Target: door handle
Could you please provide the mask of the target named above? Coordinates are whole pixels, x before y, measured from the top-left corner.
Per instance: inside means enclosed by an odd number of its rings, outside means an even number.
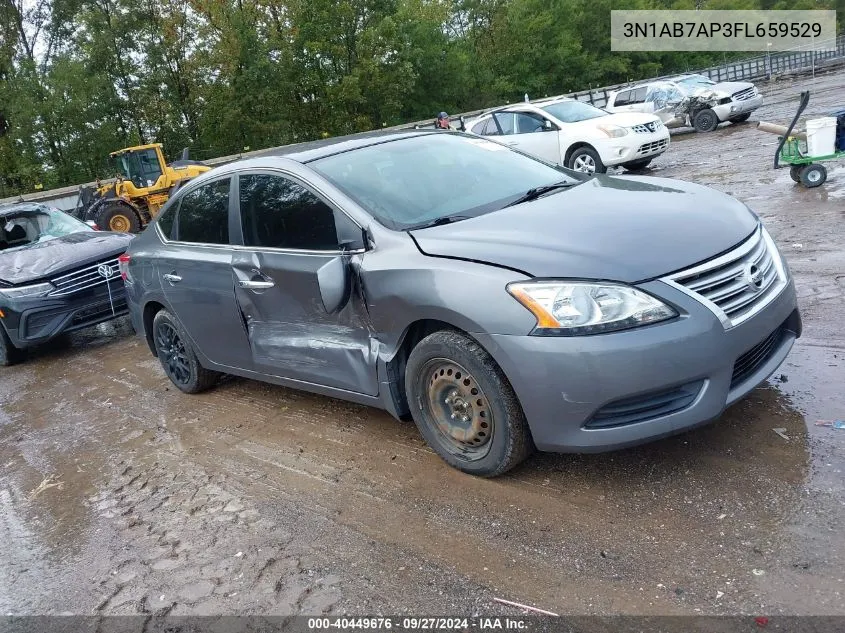
[[[238,283],[241,288],[253,290],[266,289],[273,288],[275,284],[273,280],[239,280]]]
[[[175,274],[165,274],[161,276],[164,277],[162,278],[171,283],[171,284],[180,282],[182,279],[182,277]]]

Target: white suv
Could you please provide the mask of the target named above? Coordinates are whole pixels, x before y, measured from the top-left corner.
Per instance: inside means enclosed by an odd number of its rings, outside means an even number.
[[[566,98],[557,98],[552,100],[519,104],[494,110],[465,123],[466,130],[510,146],[550,162],[588,173],[604,173],[608,167],[620,165],[631,171],[644,168],[657,156],[668,148],[670,140],[668,131],[657,116],[637,113],[611,114],[586,103]]]
[[[610,93],[606,110],[617,113],[636,112],[657,114],[668,128],[690,126],[701,132],[712,131],[722,122],[728,121],[738,123],[747,120],[753,111],[762,105],[763,99],[755,85],[748,82],[727,82],[717,83],[702,75],[689,74],[629,87]]]

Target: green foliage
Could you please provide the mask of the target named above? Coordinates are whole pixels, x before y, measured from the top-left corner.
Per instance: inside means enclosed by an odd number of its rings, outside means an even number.
[[[108,152],[142,142],[162,142],[170,158],[186,147],[199,159],[435,117],[438,111],[456,112],[521,100],[524,94],[539,97],[704,67],[731,59],[731,55],[692,53],[612,53],[609,46],[610,9],[838,8],[841,23],[845,13],[841,0],[501,0],[0,0],[0,197],[109,176]]]

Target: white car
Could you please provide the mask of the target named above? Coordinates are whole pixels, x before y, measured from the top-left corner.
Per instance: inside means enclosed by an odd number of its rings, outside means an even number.
[[[606,107],[608,111],[618,113],[636,112],[657,114],[668,128],[690,126],[699,131],[712,131],[722,122],[728,121],[738,123],[747,120],[753,111],[762,106],[763,98],[754,84],[747,82],[725,82],[717,83],[702,75],[693,74],[679,76],[630,87],[610,93]],[[690,96],[698,99],[689,100]]]
[[[474,134],[487,137],[550,162],[588,173],[604,173],[608,167],[620,165],[630,171],[642,169],[669,147],[669,132],[657,116],[637,113],[611,114],[586,103],[566,98],[559,98],[535,103],[522,103],[494,110],[465,123],[466,130]]]

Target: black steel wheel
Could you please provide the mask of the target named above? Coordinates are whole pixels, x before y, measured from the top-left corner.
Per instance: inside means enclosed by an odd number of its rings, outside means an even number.
[[[167,310],[161,310],[156,315],[153,321],[153,337],[156,353],[166,374],[177,388],[186,393],[198,393],[211,387],[217,379],[218,374],[202,367],[190,341],[180,324],[176,320]]]
[[[710,108],[705,108],[696,113],[693,119],[693,127],[699,132],[710,132],[716,129],[719,123],[718,115]]]
[[[523,461],[534,449],[527,422],[512,388],[501,370],[492,358],[477,342],[458,332],[446,330],[433,333],[418,343],[409,356],[405,374],[406,393],[413,418],[424,439],[441,458],[454,467],[471,474],[490,477],[504,473]]]
[[[4,367],[16,364],[25,359],[25,351],[15,347],[9,338],[3,326],[0,324],[0,366]]]
[[[797,183],[801,183],[801,172],[805,165],[792,165],[790,168],[790,176],[793,181]]]
[[[808,188],[812,188],[820,186],[826,181],[827,175],[826,168],[820,164],[811,164],[802,169],[800,174],[801,184]]]

